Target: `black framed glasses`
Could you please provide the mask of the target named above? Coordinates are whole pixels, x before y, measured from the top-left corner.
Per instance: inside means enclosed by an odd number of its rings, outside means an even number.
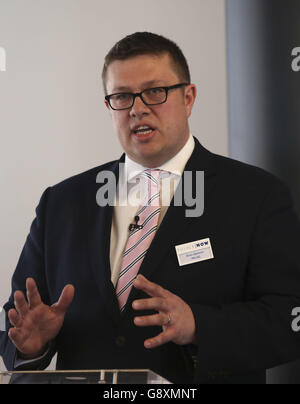
[[[189,83],[180,83],[172,86],[157,87],[146,89],[139,93],[126,93],[128,92],[117,93],[105,96],[105,98],[108,102],[110,106],[113,110],[124,110],[131,109],[134,104],[136,97],[140,97],[144,104],[148,106],[152,106],[162,104],[167,101],[169,91],[175,89],[185,86],[189,85]]]

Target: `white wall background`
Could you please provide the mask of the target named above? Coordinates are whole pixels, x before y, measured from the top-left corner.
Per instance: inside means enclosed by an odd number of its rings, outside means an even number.
[[[0,307],[4,304],[10,293],[10,279],[15,267],[35,213],[34,210],[44,189],[70,176],[119,157],[122,151],[112,130],[109,115],[104,106],[100,75],[104,56],[117,40],[132,32],[148,30],[170,37],[181,47],[189,62],[193,81],[198,86],[198,97],[191,120],[191,132],[210,150],[224,155],[228,154],[226,91],[225,9],[224,0],[116,0],[109,2],[102,0],[0,0],[0,47],[6,48],[7,72],[0,72],[0,204]],[[0,370],[4,366],[0,360]]]

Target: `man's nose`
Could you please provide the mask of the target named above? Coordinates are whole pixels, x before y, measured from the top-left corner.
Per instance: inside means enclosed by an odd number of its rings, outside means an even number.
[[[134,103],[130,111],[130,115],[133,117],[140,117],[146,115],[150,113],[150,110],[148,106],[142,101],[141,97],[137,96],[135,99]]]

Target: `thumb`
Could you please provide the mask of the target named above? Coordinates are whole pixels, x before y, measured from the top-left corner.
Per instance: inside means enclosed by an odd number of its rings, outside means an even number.
[[[69,307],[74,297],[75,289],[73,285],[70,284],[65,286],[63,290],[57,303],[53,304],[52,307],[55,311],[56,312],[60,312],[60,314],[65,314],[65,313]]]

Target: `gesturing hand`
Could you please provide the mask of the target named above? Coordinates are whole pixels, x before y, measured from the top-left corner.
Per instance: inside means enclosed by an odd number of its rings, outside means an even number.
[[[48,342],[56,337],[62,326],[66,312],[74,296],[74,287],[70,285],[65,286],[57,303],[50,306],[45,305],[42,301],[34,279],[28,278],[26,282],[27,295],[28,303],[21,291],[14,292],[15,308],[8,311],[8,317],[11,323],[14,327],[9,330],[9,337],[21,354],[23,358],[28,359],[34,358],[40,355],[45,349]]]
[[[196,329],[194,316],[189,305],[179,297],[158,285],[149,281],[143,275],[138,275],[133,285],[136,288],[144,291],[151,297],[146,299],[135,300],[131,306],[136,310],[154,310],[159,313],[153,315],[134,317],[134,323],[138,326],[162,326],[163,331],[154,338],[147,339],[144,343],[145,348],[153,348],[171,341],[179,345],[183,345],[195,342],[195,331]]]

